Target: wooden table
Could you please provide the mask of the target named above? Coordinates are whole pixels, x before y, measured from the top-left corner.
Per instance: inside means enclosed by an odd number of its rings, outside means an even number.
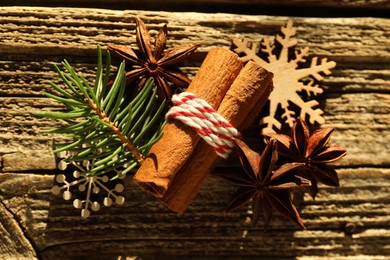
[[[390,257],[390,133],[390,92],[389,75],[390,20],[384,18],[390,7],[388,1],[321,1],[279,1],[273,5],[265,1],[167,1],[167,6],[155,1],[144,2],[117,0],[95,3],[96,1],[67,1],[68,7],[52,8],[64,1],[26,1],[18,0],[0,8],[0,259],[11,259],[131,259],[329,259],[384,259]],[[232,36],[257,42],[264,36],[274,36],[288,19],[292,19],[296,27],[300,47],[310,47],[310,54],[338,62],[337,66],[321,84],[326,93],[317,98],[325,112],[326,125],[337,127],[331,142],[343,145],[349,154],[335,165],[340,176],[341,188],[322,187],[315,202],[306,194],[300,198],[299,211],[308,230],[302,231],[275,213],[270,229],[265,231],[261,224],[253,228],[247,221],[247,208],[228,214],[220,213],[235,188],[226,182],[210,179],[185,214],[180,216],[170,212],[156,200],[132,183],[131,176],[124,179],[126,203],[122,206],[102,209],[85,220],[72,205],[51,193],[56,170],[56,160],[52,152],[53,141],[61,137],[43,134],[40,130],[56,126],[56,121],[33,117],[30,112],[62,109],[58,104],[44,96],[44,91],[52,91],[48,81],[61,82],[51,66],[66,58],[80,72],[92,78],[96,62],[96,45],[119,44],[127,45],[135,42],[134,15],[140,16],[153,32],[167,22],[169,30],[168,47],[196,41],[202,45],[190,61],[185,64],[184,71],[194,75],[211,46],[230,46]],[[227,162],[228,166],[235,167],[234,163]]]

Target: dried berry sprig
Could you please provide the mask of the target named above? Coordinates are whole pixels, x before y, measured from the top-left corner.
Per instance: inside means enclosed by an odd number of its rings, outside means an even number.
[[[136,67],[126,73],[127,82],[134,80],[144,79],[152,77],[159,88],[159,95],[161,99],[170,99],[176,88],[179,87],[186,88],[190,82],[189,78],[184,73],[172,67],[193,53],[199,45],[197,44],[190,44],[177,46],[164,53],[167,40],[167,25],[165,25],[160,29],[155,41],[155,46],[152,45],[151,41],[151,37],[145,24],[140,18],[136,17],[136,37],[138,50],[134,50],[130,47],[114,45],[108,45],[108,49],[112,51]],[[169,81],[173,83],[172,90],[166,81]],[[142,82],[139,87],[140,88],[144,87],[143,86]]]
[[[55,178],[57,184],[52,187],[52,193],[56,195],[61,194],[64,200],[69,200],[73,199],[73,206],[78,209],[81,209],[81,216],[84,218],[89,218],[91,211],[98,211],[102,205],[109,207],[114,204],[121,205],[125,202],[125,197],[120,194],[124,191],[124,186],[121,180],[116,180],[115,183],[109,183],[110,178],[108,175],[94,176],[86,174],[84,173],[89,171],[89,166],[93,164],[93,159],[86,161],[71,161],[67,162],[63,161],[59,161],[58,168],[63,171],[69,168],[70,169],[75,168],[72,175],[65,173],[57,174]],[[60,158],[70,158],[68,152],[63,152],[56,155]],[[100,193],[104,195],[103,201],[96,195]],[[120,179],[124,179],[125,175],[121,175]],[[112,176],[116,172],[108,174]]]

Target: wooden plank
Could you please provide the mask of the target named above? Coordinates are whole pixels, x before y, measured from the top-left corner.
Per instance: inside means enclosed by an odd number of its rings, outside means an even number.
[[[268,4],[281,6],[285,5],[292,6],[329,6],[340,7],[344,6],[355,7],[372,7],[385,8],[390,7],[389,3],[384,0],[369,0],[365,1],[347,0],[340,2],[336,0],[315,1],[309,0],[281,0],[277,3],[271,3],[267,0],[200,0],[183,0],[179,1],[175,0],[165,0],[163,5],[176,4],[181,4],[183,5],[191,3],[206,4],[219,3],[234,4],[232,3],[245,4],[250,4],[263,5]],[[162,5],[161,1],[154,0],[150,0],[141,2],[136,0],[105,0],[107,7],[114,7],[111,5],[122,2],[131,5],[137,4],[140,6],[145,5]],[[55,0],[42,0],[41,3],[47,5],[58,2]],[[25,1],[27,7],[29,5],[34,5],[37,0],[32,0],[28,1]],[[89,4],[94,3],[94,1],[90,0],[83,1]],[[17,1],[18,5],[24,2],[21,0]],[[77,7],[77,4],[72,5]]]
[[[185,0],[178,1],[176,0],[164,0],[166,1],[150,0],[143,1],[135,0],[111,0],[101,1],[85,0],[83,1],[69,0],[65,2],[58,0],[12,0],[14,1],[4,3],[4,5],[23,6],[51,6],[56,7],[61,6],[76,7],[99,8],[141,10],[180,11],[214,12],[237,13],[266,14],[270,15],[276,13],[280,15],[303,16],[377,16],[386,17],[386,9],[390,8],[389,2],[385,0],[369,0],[365,1],[347,0],[343,1],[331,0],[322,1],[302,0],[283,0],[279,1],[259,0]]]
[[[0,20],[2,24],[0,51],[4,54],[3,59],[16,58],[35,57],[41,60],[45,57],[57,56],[57,60],[68,57],[80,56],[91,59],[94,55],[97,43],[103,46],[110,44],[127,44],[135,42],[134,25],[134,16],[138,15],[148,24],[150,29],[156,30],[164,23],[169,23],[169,33],[168,46],[193,42],[201,43],[200,54],[206,51],[212,46],[230,46],[230,39],[235,36],[257,42],[265,35],[274,35],[282,24],[289,18],[286,17],[256,16],[225,14],[186,13],[162,12],[95,10],[91,13],[89,9],[21,7],[1,7],[0,12]],[[303,18],[295,17],[294,21],[297,28],[300,44],[311,48],[311,53],[321,56],[327,55],[331,60],[351,63],[362,62],[378,64],[388,63],[389,59],[388,44],[389,40],[386,33],[389,27],[389,20],[378,18]]]
[[[36,53],[31,53],[31,56],[24,59],[36,59],[19,61],[17,54],[8,55],[10,60],[6,60],[0,61],[0,75],[1,83],[0,96],[42,96],[44,92],[51,92],[53,91],[48,82],[51,81],[61,85],[61,80],[55,72],[52,63],[60,63],[59,57],[45,57],[45,60],[40,60]],[[390,70],[386,63],[375,63],[373,56],[372,61],[359,63],[352,65],[344,62],[352,63],[352,61],[345,60],[339,62],[337,67],[332,70],[332,74],[326,77],[321,86],[325,87],[327,93],[362,92],[388,92],[390,88],[389,77],[390,79]],[[94,82],[93,76],[96,60],[96,52],[92,49],[89,57],[77,57],[76,62],[70,54],[70,58],[71,65],[91,81],[89,82]],[[190,60],[192,64],[186,64],[182,69],[192,77],[196,74],[200,62],[204,59],[207,50],[201,52],[197,52]],[[88,58],[90,63],[80,63],[79,59],[85,59]],[[63,54],[63,58],[70,59]],[[116,62],[119,59],[114,58]]]
[[[53,175],[29,174],[0,174],[0,198],[34,241],[38,250],[44,258],[49,259],[62,255],[61,259],[71,259],[89,256],[100,259],[121,255],[135,255],[139,256],[156,254],[180,256],[184,255],[233,256],[252,256],[259,255],[272,257],[301,256],[321,256],[331,252],[331,256],[344,255],[390,255],[386,239],[390,238],[390,202],[390,170],[381,168],[339,169],[341,188],[321,187],[318,198],[314,201],[307,194],[296,193],[295,199],[299,206],[299,211],[309,231],[298,231],[296,227],[284,218],[276,214],[268,231],[263,230],[261,220],[258,226],[252,228],[249,222],[250,215],[247,208],[228,214],[219,213],[236,188],[225,182],[215,178],[210,179],[185,214],[181,216],[172,213],[134,184],[130,176],[125,179],[126,187],[125,192],[126,202],[122,207],[104,208],[86,220],[81,219],[78,211],[69,203],[50,193],[53,182]]]
[[[338,165],[350,166],[371,165],[390,165],[389,146],[390,134],[388,130],[390,122],[390,95],[380,93],[338,94],[330,93],[321,98],[324,103],[325,119],[328,125],[336,127],[331,141],[343,146],[348,150],[348,155],[340,161]],[[55,158],[51,152],[54,143],[64,141],[61,136],[41,133],[42,130],[57,127],[60,121],[32,117],[31,112],[46,110],[56,111],[62,109],[58,104],[45,98],[24,98],[10,97],[8,98],[0,98],[0,141],[2,148],[3,167],[2,171],[7,172],[52,169],[56,168]],[[255,143],[259,141],[256,132],[245,137]]]
[[[96,10],[93,14],[86,9],[28,8],[2,7],[0,11],[0,20],[3,25],[0,34],[0,50],[2,54],[0,77],[1,81],[0,95],[25,96],[43,95],[43,91],[48,90],[47,80],[59,81],[55,74],[51,63],[67,58],[81,73],[92,77],[96,58],[96,45],[119,44],[128,45],[135,42],[134,25],[133,17],[138,14],[147,22],[153,33],[164,23],[169,23],[169,33],[168,48],[174,45],[196,42],[202,44],[198,51],[184,66],[184,70],[193,76],[211,46],[230,46],[231,37],[245,38],[250,41],[259,42],[263,36],[274,36],[288,17],[251,16],[224,14],[176,13]],[[389,63],[390,57],[388,49],[389,39],[385,32],[390,28],[388,19],[364,18],[293,18],[298,31],[299,47],[310,46],[312,55],[325,56],[338,62],[338,66],[333,71],[333,75],[325,80],[324,85],[329,85],[329,91],[388,91]]]
[[[62,137],[43,134],[42,129],[58,126],[56,121],[32,117],[31,112],[44,110],[57,111],[63,109],[59,104],[42,96],[45,91],[51,91],[48,81],[60,82],[52,68],[52,62],[59,62],[65,57],[92,82],[96,61],[96,45],[135,43],[134,15],[142,16],[154,35],[163,23],[168,23],[169,30],[168,47],[197,41],[202,44],[192,59],[183,64],[184,70],[193,76],[210,48],[214,46],[230,47],[230,39],[235,36],[258,42],[262,36],[274,36],[289,17],[280,16],[131,11],[96,10],[72,8],[0,7],[0,131],[0,194],[1,232],[12,229],[18,224],[37,249],[38,259],[69,259],[93,257],[97,259],[137,256],[147,259],[157,255],[171,259],[209,258],[223,259],[251,258],[255,256],[306,259],[328,257],[351,259],[384,259],[390,256],[388,243],[390,226],[389,169],[390,88],[389,83],[389,20],[378,18],[312,18],[294,17],[300,47],[310,47],[310,54],[335,60],[338,65],[322,83],[327,92],[319,98],[327,124],[337,127],[331,141],[346,147],[348,155],[336,164],[341,181],[342,188],[321,187],[318,198],[314,201],[300,192],[295,195],[303,219],[309,230],[299,231],[282,217],[275,214],[270,230],[266,233],[260,225],[254,228],[248,223],[250,207],[227,215],[220,212],[236,188],[214,179],[209,180],[185,215],[179,216],[172,213],[132,183],[130,175],[125,180],[125,205],[99,211],[86,220],[81,219],[78,211],[68,202],[51,194],[56,163],[54,156],[51,152],[54,141],[62,141]],[[258,143],[257,129],[253,125],[245,139]],[[222,165],[233,168],[238,163],[234,158]],[[365,1],[366,6],[379,1]],[[351,6],[362,2],[350,1]]]
[[[32,245],[27,237],[26,237],[22,228],[11,212],[6,208],[0,199],[0,259],[27,259],[37,259],[36,253]]]
[[[1,137],[6,171],[34,170],[40,168],[51,169],[55,167],[54,158],[49,152],[53,142],[52,136],[41,134],[40,129],[56,126],[55,120],[35,119],[29,112],[44,110],[57,110],[61,108],[51,100],[41,98],[45,90],[50,92],[49,80],[60,83],[59,77],[54,73],[51,63],[66,58],[82,73],[92,81],[96,60],[96,44],[128,44],[135,41],[133,15],[139,15],[147,22],[153,33],[165,22],[169,23],[169,46],[199,41],[202,45],[197,54],[185,64],[184,69],[193,76],[211,46],[229,46],[231,37],[241,37],[257,42],[264,36],[274,36],[287,17],[252,16],[220,14],[146,12],[98,10],[92,13],[85,9],[0,7],[2,26],[0,34],[0,49],[3,53],[0,74],[0,95],[9,97],[0,99]],[[349,152],[343,163],[353,165],[388,164],[389,160],[387,154],[389,137],[386,130],[389,126],[389,71],[388,63],[390,56],[387,47],[390,41],[386,33],[389,27],[389,21],[385,19],[363,18],[295,18],[300,46],[310,46],[311,53],[321,56],[328,56],[330,60],[336,60],[338,65],[331,76],[326,78],[322,85],[326,87],[326,94],[318,98],[326,114],[327,123],[339,128],[334,135],[334,140],[346,146]],[[11,159],[33,158],[35,162],[17,163]],[[46,151],[36,153],[38,157],[23,156],[23,154],[32,154],[32,150]],[[363,132],[366,137],[365,142],[359,141]],[[367,148],[366,142],[374,144]],[[376,136],[383,136],[379,141]],[[365,153],[361,153],[365,149],[369,150]]]

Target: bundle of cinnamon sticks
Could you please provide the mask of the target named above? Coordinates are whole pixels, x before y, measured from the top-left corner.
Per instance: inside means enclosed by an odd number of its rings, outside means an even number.
[[[170,119],[163,130],[164,135],[153,147],[134,177],[135,182],[164,203],[167,207],[176,212],[183,213],[208,177],[211,170],[220,159],[214,151],[195,131],[178,120]],[[273,74],[264,69],[259,65],[250,61],[245,66],[236,54],[224,48],[213,48],[209,52],[196,75],[187,90],[188,91],[205,100],[225,118],[240,131],[244,129],[251,124],[266,102],[273,88],[272,83]]]

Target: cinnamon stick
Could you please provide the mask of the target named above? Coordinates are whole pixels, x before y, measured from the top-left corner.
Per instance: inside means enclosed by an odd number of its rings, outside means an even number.
[[[230,88],[223,100],[218,110],[219,113],[234,125],[241,131],[251,123],[267,101],[269,95],[273,89],[272,82],[273,74],[267,71],[254,62],[249,62],[243,69]],[[175,176],[163,198],[161,200],[165,203],[167,207],[176,212],[183,213],[208,177],[210,172],[220,158],[207,143],[201,140],[190,158]]]
[[[177,120],[170,120],[163,129],[163,137],[155,144],[137,172],[134,177],[135,182],[155,196],[161,198],[165,193],[168,188],[171,181],[175,175],[189,158],[200,139],[199,135],[189,127]],[[209,52],[196,75],[187,89],[188,92],[191,92],[207,101],[214,109],[218,108],[223,98],[231,85],[241,70],[243,66],[242,62],[236,54],[224,48],[213,48]]]

